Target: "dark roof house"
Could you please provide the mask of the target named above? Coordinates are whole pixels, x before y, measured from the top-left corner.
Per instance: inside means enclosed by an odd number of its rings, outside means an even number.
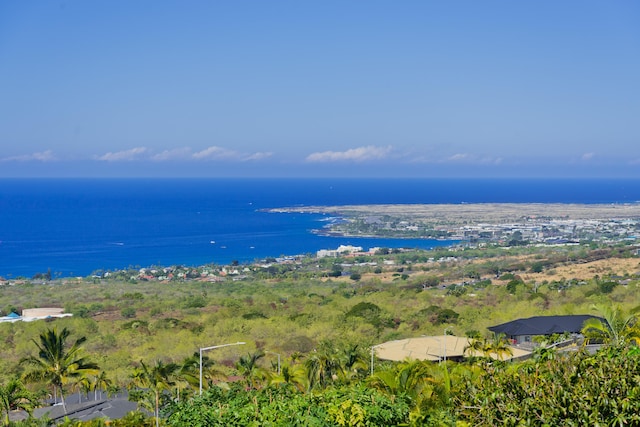
[[[518,343],[530,342],[532,336],[549,336],[555,334],[561,334],[565,333],[576,334],[580,333],[584,323],[588,319],[594,318],[603,320],[597,316],[587,315],[560,315],[558,316],[538,316],[516,320],[487,328],[491,331],[497,334],[505,334],[509,339],[514,340]]]

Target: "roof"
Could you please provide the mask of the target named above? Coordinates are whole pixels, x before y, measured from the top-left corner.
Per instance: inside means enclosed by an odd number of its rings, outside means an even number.
[[[445,357],[451,357],[462,356],[464,353],[464,349],[468,344],[468,339],[449,335],[436,336],[413,338],[386,342],[375,346],[375,351],[378,358],[388,360],[401,361],[405,359],[424,360],[437,361]]]
[[[580,333],[585,321],[592,318],[603,320],[597,316],[587,315],[561,315],[559,316],[538,316],[516,320],[487,328],[494,333],[503,333],[508,336],[529,335],[547,335],[567,333]]]
[[[465,348],[469,345],[470,339],[466,337],[459,337],[451,335],[444,335],[442,336],[429,336],[391,341],[374,346],[374,350],[378,358],[386,360],[399,361],[408,359],[415,360],[419,360],[438,361],[447,358],[457,358],[461,357],[478,356],[471,350]],[[505,360],[522,357],[529,354],[529,352],[515,347],[511,347],[513,356],[501,358]],[[492,353],[488,356],[498,360],[501,357]]]

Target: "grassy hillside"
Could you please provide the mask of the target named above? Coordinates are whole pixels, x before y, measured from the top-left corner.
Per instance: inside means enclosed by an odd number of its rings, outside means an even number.
[[[508,252],[501,249],[480,251],[471,250],[397,253],[381,256],[324,260],[303,260],[294,265],[246,268],[241,277],[232,276],[213,282],[196,279],[164,280],[133,279],[135,271],[112,275],[108,278],[62,279],[49,282],[6,285],[0,289],[0,307],[4,311],[35,307],[62,306],[75,317],[55,320],[55,324],[73,331],[74,335],[87,337],[86,348],[115,380],[125,386],[132,368],[142,361],[160,360],[178,362],[190,356],[201,347],[240,341],[246,342],[246,346],[218,350],[209,356],[224,366],[232,366],[239,355],[260,349],[280,354],[282,358],[297,352],[308,353],[326,341],[357,344],[364,348],[389,340],[424,335],[440,335],[445,328],[461,336],[476,331],[484,334],[488,326],[522,317],[545,314],[591,314],[593,304],[616,302],[627,308],[638,305],[639,259],[629,256],[628,248],[595,249],[579,247],[556,249],[515,248]],[[49,324],[43,321],[0,324],[0,342],[4,343],[0,371],[6,377],[20,373],[19,360],[35,351],[33,341]],[[371,304],[376,310],[353,311],[362,303]],[[336,268],[343,270],[339,277],[331,277]],[[260,361],[266,365],[272,357]]]

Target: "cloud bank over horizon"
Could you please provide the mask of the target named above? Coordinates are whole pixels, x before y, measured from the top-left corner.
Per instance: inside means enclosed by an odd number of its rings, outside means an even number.
[[[546,177],[557,176],[632,176],[640,163],[640,158],[621,159],[609,158],[593,152],[578,152],[565,158],[492,156],[485,153],[459,152],[432,149],[425,152],[410,151],[402,152],[391,146],[378,146],[370,145],[337,150],[316,151],[296,156],[284,152],[266,151],[247,152],[214,145],[195,150],[189,147],[170,148],[159,151],[143,146],[91,155],[83,158],[59,155],[52,150],[8,156],[0,159],[3,167],[0,171],[0,177],[22,176],[27,172],[37,170],[42,176],[55,176],[55,165],[88,176],[202,176],[284,176],[405,176],[409,177],[452,176],[516,176],[520,175]],[[29,169],[29,164],[43,166]],[[206,165],[216,165],[213,170]]]

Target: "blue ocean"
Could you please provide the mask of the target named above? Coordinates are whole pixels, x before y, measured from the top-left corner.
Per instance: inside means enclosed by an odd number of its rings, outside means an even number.
[[[50,270],[56,276],[86,276],[95,271],[159,265],[179,265],[227,264],[233,261],[247,262],[268,257],[314,253],[320,249],[333,249],[342,244],[350,244],[367,248],[376,246],[429,248],[450,244],[444,241],[332,237],[312,233],[326,224],[327,217],[317,214],[269,213],[262,209],[311,205],[443,203],[461,204],[482,202],[545,203],[623,203],[640,201],[640,180],[604,179],[556,180],[526,179],[337,179],[0,179],[0,276],[7,278],[28,277]]]

